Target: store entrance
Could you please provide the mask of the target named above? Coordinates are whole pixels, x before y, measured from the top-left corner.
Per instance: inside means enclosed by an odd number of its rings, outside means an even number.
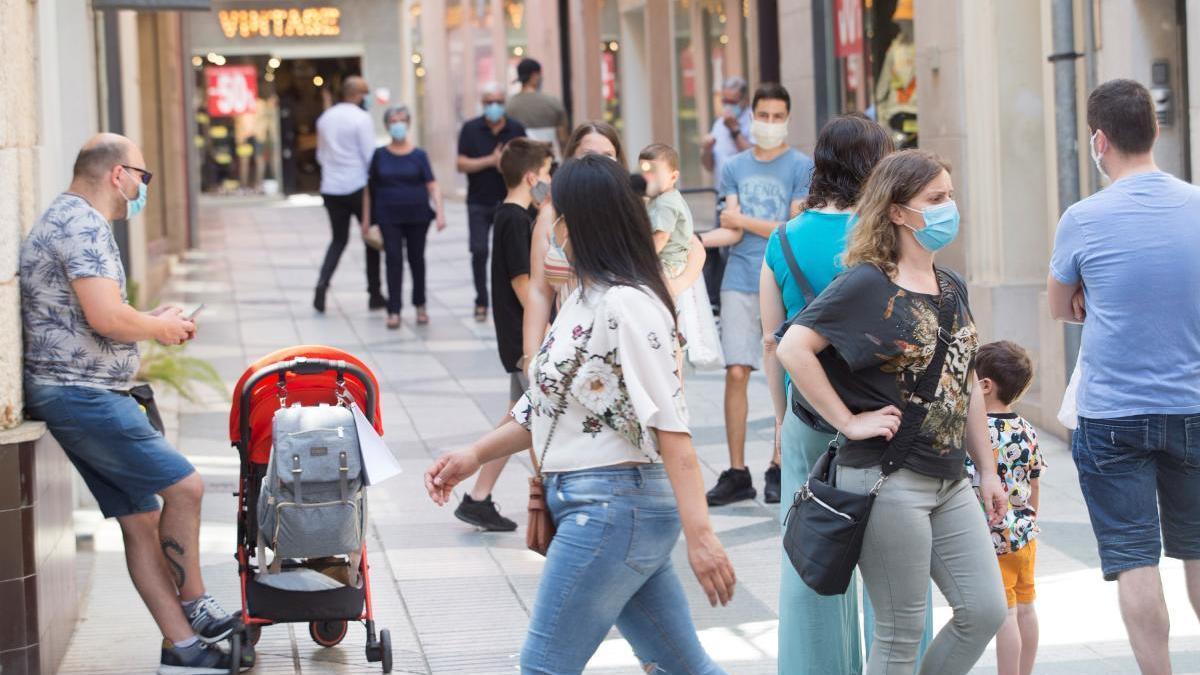
[[[195,143],[200,161],[201,190],[208,194],[235,195],[317,193],[320,187],[320,168],[316,160],[316,121],[322,112],[336,102],[344,78],[361,72],[361,61],[358,57],[289,59],[266,55],[223,57],[212,54],[193,58],[197,82],[196,120],[197,132]]]

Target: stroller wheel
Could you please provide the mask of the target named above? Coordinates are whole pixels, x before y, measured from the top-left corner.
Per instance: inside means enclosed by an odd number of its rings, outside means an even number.
[[[262,626],[258,624],[254,624],[247,626],[246,632],[249,643],[253,645],[257,645],[261,637],[262,630]]]
[[[393,663],[391,642],[390,637],[390,630],[386,629],[382,629],[379,635],[382,666],[382,670],[385,674],[391,672]]]
[[[348,625],[346,621],[315,621],[309,623],[309,633],[314,642],[321,646],[326,648],[335,646],[341,642],[348,632]]]

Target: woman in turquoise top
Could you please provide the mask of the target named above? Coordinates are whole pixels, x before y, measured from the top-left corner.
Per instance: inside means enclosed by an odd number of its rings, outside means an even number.
[[[819,294],[843,268],[842,259],[859,191],[877,162],[895,149],[890,135],[879,125],[861,116],[851,115],[833,118],[821,131],[814,152],[815,166],[805,211],[785,225],[787,237],[798,265],[815,292]],[[807,587],[783,554],[781,583],[778,669],[780,673],[862,673],[863,651],[871,646],[869,633],[864,647],[860,638],[857,583],[853,581],[844,596],[820,596]],[[782,453],[782,495],[793,495],[807,478],[812,465],[834,437],[811,428],[790,412],[791,390],[783,368],[776,359],[774,335],[780,326],[806,306],[802,291],[791,274],[777,231],[768,241],[760,279],[760,298],[764,340],[764,364],[776,416],[776,441]],[[922,654],[932,631],[932,615],[927,611],[926,630],[920,650]],[[870,603],[865,601],[866,626],[874,626]],[[782,520],[793,501],[785,497],[780,504]]]

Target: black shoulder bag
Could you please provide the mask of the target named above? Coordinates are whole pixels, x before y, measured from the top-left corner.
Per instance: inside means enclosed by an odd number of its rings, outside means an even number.
[[[840,436],[831,442],[827,450],[816,462],[806,482],[796,494],[785,521],[784,549],[803,581],[817,593],[823,595],[839,595],[845,592],[860,556],[865,531],[876,496],[890,475],[901,467],[915,442],[935,396],[952,336],[953,323],[958,303],[946,273],[936,270],[940,291],[938,314],[938,340],[929,364],[919,379],[902,412],[900,426],[881,457],[881,476],[866,495],[837,488],[835,465]]]
[[[806,309],[818,296],[799,266],[786,234],[786,223],[782,223],[777,230],[782,250],[791,275],[798,285],[804,299]],[[819,432],[832,434],[836,433],[836,429],[816,413],[807,403],[793,383],[791,388],[792,398],[792,412],[804,423]]]

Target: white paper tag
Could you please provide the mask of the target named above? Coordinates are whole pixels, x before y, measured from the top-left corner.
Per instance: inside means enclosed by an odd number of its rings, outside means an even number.
[[[351,404],[362,456],[366,485],[377,485],[401,473],[402,468],[396,460],[382,437],[376,432],[375,428],[356,404]]]

